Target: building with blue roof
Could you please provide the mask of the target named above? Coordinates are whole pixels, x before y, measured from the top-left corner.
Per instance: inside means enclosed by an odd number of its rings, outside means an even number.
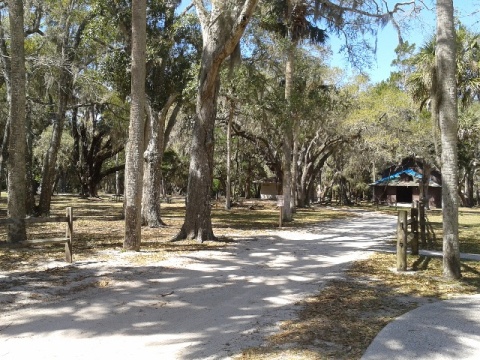
[[[380,178],[370,185],[373,191],[373,199],[375,203],[381,203],[390,205],[409,204],[420,200],[422,181],[424,172],[429,179],[424,181],[425,195],[427,199],[429,207],[441,208],[441,175],[439,171],[429,165],[425,165],[423,160],[413,157],[409,157],[402,160],[401,164],[393,165],[383,171]]]

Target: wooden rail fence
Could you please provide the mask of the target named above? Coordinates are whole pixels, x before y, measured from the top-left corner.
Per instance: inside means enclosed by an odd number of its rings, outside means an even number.
[[[73,212],[71,207],[66,207],[66,216],[34,218],[36,217],[24,219],[26,225],[37,223],[53,223],[66,222],[66,229],[65,236],[61,237],[44,239],[31,239],[22,241],[15,243],[11,243],[5,242],[1,244],[1,247],[23,247],[58,243],[65,244],[65,261],[72,264],[73,258],[72,240],[73,234]],[[9,217],[4,219],[0,219],[0,226],[7,226],[13,223],[15,221]]]
[[[419,255],[419,238],[422,242],[422,246],[426,246],[425,223],[425,210],[422,202],[416,202],[414,207],[410,208],[410,212],[406,210],[398,210],[397,231],[397,271],[407,271],[407,249],[409,243],[411,247],[411,255]]]

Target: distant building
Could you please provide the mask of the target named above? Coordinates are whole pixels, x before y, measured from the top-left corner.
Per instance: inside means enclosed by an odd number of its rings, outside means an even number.
[[[270,178],[268,179],[254,181],[254,183],[260,184],[260,198],[263,199],[271,199],[275,200],[280,193],[280,185],[275,178]]]
[[[382,171],[381,178],[370,185],[373,191],[373,201],[379,203],[384,203],[389,205],[404,204],[411,204],[412,202],[420,200],[420,182],[423,176],[425,166],[423,161],[412,157],[408,157],[403,160],[401,164],[392,166]],[[442,204],[441,187],[441,173],[432,167],[430,171],[428,190],[426,192],[429,207],[441,208]]]

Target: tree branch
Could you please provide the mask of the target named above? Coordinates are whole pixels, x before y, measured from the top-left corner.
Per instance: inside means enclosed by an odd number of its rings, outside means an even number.
[[[204,28],[208,27],[209,20],[209,16],[208,12],[205,7],[202,0],[193,0],[193,5],[195,6],[198,18],[199,18],[202,28]]]
[[[246,0],[239,15],[236,18],[229,36],[227,41],[223,47],[220,52],[221,58],[225,58],[230,55],[234,48],[240,40],[258,2],[258,0]]]

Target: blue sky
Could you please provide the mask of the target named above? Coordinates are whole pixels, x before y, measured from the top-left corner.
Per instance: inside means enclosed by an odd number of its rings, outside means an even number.
[[[388,25],[378,33],[376,61],[372,65],[370,69],[364,69],[365,72],[369,74],[372,82],[378,82],[387,79],[393,70],[390,65],[392,61],[396,58],[395,49],[398,44],[398,40],[397,35],[392,25]],[[432,10],[424,10],[418,20],[410,24],[410,29],[402,34],[404,40],[417,45],[417,48],[423,45],[435,32],[435,0],[426,0],[424,1]],[[480,0],[453,0],[456,13],[461,22],[474,32],[480,32]],[[329,39],[329,44],[332,48],[334,54],[330,62],[330,65],[344,69],[348,74],[352,74],[354,71],[342,54],[338,54],[338,50],[341,45],[341,41],[332,34]],[[192,2],[190,0],[182,0],[181,9]],[[400,1],[387,0],[391,3],[400,2]],[[474,14],[477,8],[478,13]]]
[[[396,70],[390,66],[392,61],[396,58],[395,49],[398,44],[397,34],[392,25],[388,25],[379,32],[378,36],[376,60],[372,65],[371,69],[366,71],[370,76],[372,82],[378,82],[387,79],[392,71]],[[434,5],[435,2],[427,0],[426,3],[431,6],[432,10],[424,10],[419,19],[411,24],[411,29],[402,34],[404,40],[411,44],[415,43],[418,48],[428,41],[435,32],[435,21],[436,19]],[[456,13],[461,22],[474,32],[480,32],[480,0],[454,0],[454,5]],[[331,65],[344,69],[349,73],[353,73],[351,67],[341,54],[332,57]],[[341,45],[340,41],[331,36],[330,43],[335,54]],[[479,12],[474,14],[476,8]]]

